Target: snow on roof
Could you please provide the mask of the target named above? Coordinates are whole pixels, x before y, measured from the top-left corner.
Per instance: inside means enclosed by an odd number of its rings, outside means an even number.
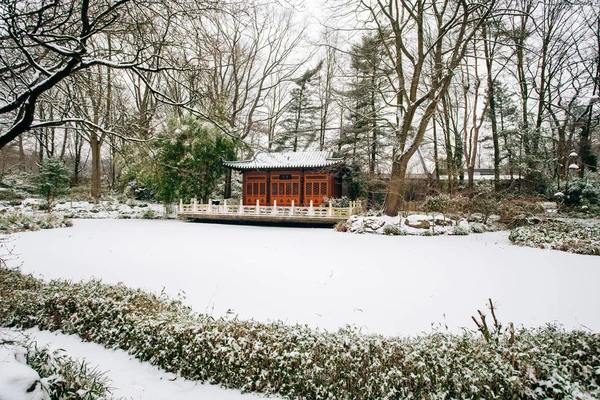
[[[329,152],[319,151],[307,151],[305,152],[295,152],[257,153],[251,160],[233,161],[224,161],[223,165],[229,168],[241,170],[256,169],[269,169],[292,168],[317,168],[326,167],[339,164],[343,162],[343,158],[335,158],[329,157]]]

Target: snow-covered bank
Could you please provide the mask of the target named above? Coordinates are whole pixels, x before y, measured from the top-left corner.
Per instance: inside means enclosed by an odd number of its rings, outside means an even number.
[[[48,346],[51,350],[64,349],[69,356],[79,359],[84,359],[92,366],[106,372],[106,376],[111,382],[111,392],[115,399],[150,400],[167,400],[171,399],[184,400],[188,399],[193,400],[211,399],[220,400],[250,400],[264,398],[251,394],[243,394],[238,391],[225,389],[215,385],[206,385],[193,381],[186,380],[171,373],[167,373],[147,363],[142,363],[121,350],[108,350],[98,344],[83,342],[77,336],[43,331],[33,328],[22,332],[37,342],[39,346]],[[24,378],[36,373],[22,364],[10,363],[12,375],[18,375]],[[9,388],[19,389],[18,384],[22,381],[16,380],[16,383],[0,387],[0,398],[14,399],[11,397],[2,397],[8,393]],[[37,399],[44,399],[47,397],[30,397]],[[22,331],[9,330],[15,334]],[[5,381],[0,380],[0,385]]]
[[[110,283],[123,282],[130,287],[141,287],[157,292],[164,290],[175,297],[181,290],[195,311],[221,316],[229,313],[243,319],[276,320],[334,329],[351,323],[368,331],[391,335],[414,334],[431,329],[431,324],[447,324],[453,332],[461,327],[475,328],[470,317],[491,298],[497,303],[499,319],[529,326],[538,326],[556,320],[568,328],[584,326],[600,332],[600,293],[597,289],[600,273],[596,257],[513,246],[509,243],[507,231],[466,236],[414,237],[394,237],[373,235],[350,235],[322,229],[281,228],[200,224],[177,221],[115,220],[77,220],[71,229],[21,233],[14,243],[24,272],[35,272],[47,278],[82,279],[101,278]]]

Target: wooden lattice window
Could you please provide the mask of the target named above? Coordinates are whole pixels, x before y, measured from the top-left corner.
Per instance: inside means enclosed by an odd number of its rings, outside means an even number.
[[[327,184],[328,183],[324,182],[322,183],[321,184],[321,193],[319,193],[323,196],[326,196],[327,194]]]
[[[255,195],[257,195],[259,192],[259,184],[257,183],[253,183],[252,193]]]
[[[277,183],[273,183],[272,186],[272,192],[271,194],[273,195],[277,195],[278,193],[278,185]]]
[[[246,186],[246,190],[247,194],[252,194],[252,184],[248,183]]]
[[[265,195],[266,193],[266,183],[260,183],[260,193],[261,195]]]
[[[311,194],[312,196],[312,184],[310,183],[309,182],[306,186],[306,195],[310,196]]]
[[[298,195],[299,193],[299,183],[293,183],[293,195]]]
[[[286,185],[285,183],[286,195],[291,195],[291,183],[287,183]]]

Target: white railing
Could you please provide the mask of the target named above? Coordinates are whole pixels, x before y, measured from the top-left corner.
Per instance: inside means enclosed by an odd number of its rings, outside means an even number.
[[[360,203],[355,201],[351,202],[349,207],[333,207],[331,204],[327,207],[322,206],[318,207],[314,207],[311,199],[309,207],[295,205],[293,200],[291,206],[278,206],[275,200],[272,206],[261,205],[257,199],[256,205],[228,205],[226,200],[221,204],[215,205],[211,200],[206,204],[198,203],[196,199],[193,199],[191,204],[184,204],[180,199],[179,210],[179,215],[196,215],[200,214],[213,215],[245,215],[247,216],[254,215],[280,217],[298,217],[347,218],[360,208]]]

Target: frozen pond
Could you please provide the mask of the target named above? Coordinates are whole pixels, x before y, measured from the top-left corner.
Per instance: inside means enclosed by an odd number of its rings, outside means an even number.
[[[575,255],[562,252],[519,247],[509,244],[507,232],[462,236],[418,237],[394,237],[340,233],[327,229],[285,228],[219,225],[156,220],[75,220],[73,228],[21,233],[11,244],[18,255],[24,272],[33,272],[47,279],[58,278],[77,280],[95,277],[110,283],[120,282],[158,292],[164,290],[175,297],[181,291],[194,310],[218,317],[228,313],[241,319],[278,320],[328,329],[336,329],[347,324],[357,325],[365,331],[391,335],[430,332],[433,326],[447,325],[451,331],[458,332],[461,327],[476,328],[470,317],[479,309],[484,310],[489,297],[498,305],[498,318],[505,323],[511,321],[518,325],[537,326],[556,321],[568,328],[578,327],[600,331],[600,290],[600,257]]]

